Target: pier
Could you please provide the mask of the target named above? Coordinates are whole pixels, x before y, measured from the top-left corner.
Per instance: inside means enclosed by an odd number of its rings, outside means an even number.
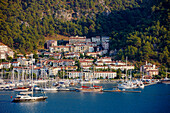
[[[103,90],[103,92],[124,92],[137,93],[141,93],[141,91],[129,91],[117,90]]]

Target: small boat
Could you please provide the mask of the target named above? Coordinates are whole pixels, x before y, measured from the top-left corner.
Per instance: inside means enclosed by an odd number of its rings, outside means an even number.
[[[37,91],[42,91],[43,89],[39,87],[34,87],[34,90]]]
[[[76,90],[82,92],[101,92],[103,90],[102,86],[96,86],[94,85],[93,87],[83,86],[81,88],[77,88]]]
[[[138,83],[137,86],[138,87],[143,89],[145,87],[143,83]]]
[[[58,86],[57,91],[70,91],[70,89],[66,87],[59,87]]]
[[[53,87],[49,87],[51,88],[44,88],[41,90],[46,91],[57,91],[57,88]]]
[[[138,87],[130,81],[128,81],[121,84],[118,84],[118,88],[123,89],[133,89]]]
[[[143,88],[145,87],[143,82],[140,80],[141,81],[136,80],[132,83],[136,84],[136,87],[144,89]]]
[[[168,78],[163,79],[165,80],[161,80],[161,83],[166,84],[170,84],[170,79]]]
[[[28,91],[30,89],[26,87],[16,87],[18,88],[13,88],[13,91]]]
[[[13,98],[12,102],[28,102],[33,101],[31,102],[36,101],[43,101],[47,99],[49,97],[45,96],[40,96],[38,97],[30,96],[30,94],[34,95],[32,93],[34,92],[20,92],[20,94],[19,94],[14,98]]]

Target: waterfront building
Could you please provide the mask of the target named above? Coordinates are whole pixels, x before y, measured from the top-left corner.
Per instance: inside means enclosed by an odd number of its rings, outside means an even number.
[[[68,72],[69,78],[82,78],[90,80],[91,78],[95,78],[98,79],[96,78],[110,79],[115,78],[117,76],[116,72],[110,72],[106,71],[108,72],[94,72],[96,73],[88,72]]]
[[[62,67],[51,67],[47,70],[49,71],[49,76],[56,76],[58,73],[59,70],[60,72],[61,68]]]
[[[119,69],[123,70],[122,71],[126,69],[129,70],[131,70],[135,68],[134,65],[126,65],[128,66],[124,65],[114,65],[112,64],[108,66],[110,67],[108,68],[116,70]]]
[[[143,72],[147,74],[145,75],[148,75],[152,77],[154,76],[152,75],[158,75],[159,74],[159,70],[156,66],[156,65],[149,63],[148,64],[146,60],[146,64],[140,67],[140,72]]]

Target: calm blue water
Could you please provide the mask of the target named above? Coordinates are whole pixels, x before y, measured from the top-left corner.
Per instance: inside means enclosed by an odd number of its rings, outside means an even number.
[[[23,103],[11,103],[10,95],[11,96],[15,96],[15,93],[11,91],[1,91],[0,94],[0,113],[28,113],[26,112],[33,113],[38,113],[36,112],[45,113],[166,113],[170,112],[170,85],[161,84],[158,84],[154,85],[145,87],[142,91],[142,93],[121,93],[113,92],[95,93],[91,93],[69,92],[61,92],[47,93],[48,98],[45,102]],[[110,88],[114,85],[110,84],[105,84],[104,87],[106,88]]]

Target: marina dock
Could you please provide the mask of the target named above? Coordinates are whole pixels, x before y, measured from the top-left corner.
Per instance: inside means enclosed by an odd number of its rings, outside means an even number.
[[[103,92],[124,92],[137,93],[141,93],[141,91],[128,91],[116,90],[103,90]]]

